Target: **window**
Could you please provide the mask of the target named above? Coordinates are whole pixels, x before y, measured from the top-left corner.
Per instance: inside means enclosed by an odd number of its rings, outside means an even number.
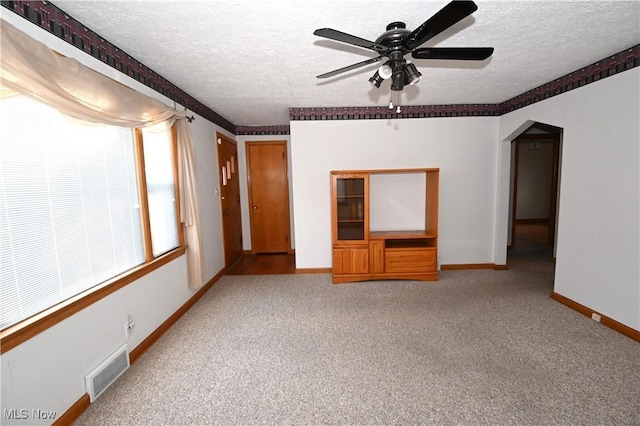
[[[172,141],[170,131],[151,136],[143,135],[144,154],[149,160],[145,168],[148,197],[148,211],[140,195],[134,134],[132,129],[105,125],[85,126],[66,118],[53,109],[23,96],[13,96],[0,101],[0,240],[0,320],[2,330],[142,264],[150,260],[145,247],[145,235],[151,234],[153,258],[179,246],[175,198]],[[151,226],[145,225],[145,215],[150,218]]]
[[[149,212],[153,257],[158,256],[178,246],[178,235],[176,226],[177,218],[174,179],[173,173],[166,173],[173,170],[173,145],[170,132],[153,132],[142,129],[142,136],[146,183]]]

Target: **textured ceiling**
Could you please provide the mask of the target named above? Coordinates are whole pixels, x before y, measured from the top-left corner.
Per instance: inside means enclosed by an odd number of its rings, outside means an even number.
[[[449,1],[388,1],[320,0],[312,2],[279,0],[137,1],[79,1],[55,0],[54,4],[236,125],[247,126],[289,124],[289,107],[381,106],[388,104],[391,93],[388,80],[377,90],[367,81],[379,64],[374,64],[321,81],[314,76],[376,56],[372,51],[313,36],[314,29],[328,27],[374,41],[392,21],[403,21],[411,31],[442,8]],[[424,76],[417,85],[406,88],[400,95],[401,105],[427,105],[499,103],[640,43],[640,1],[477,1],[478,11],[421,46],[462,47],[495,47],[492,58],[479,62],[413,60]]]

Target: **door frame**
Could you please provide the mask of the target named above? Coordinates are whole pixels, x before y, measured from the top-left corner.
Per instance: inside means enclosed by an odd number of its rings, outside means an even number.
[[[522,134],[512,140],[513,148],[515,152],[513,163],[513,178],[511,230],[511,236],[508,247],[511,248],[515,247],[518,183],[519,153],[520,155],[520,142],[528,140],[551,140],[553,144],[552,175],[550,188],[549,219],[549,226],[547,240],[547,245],[555,248],[556,223],[557,215],[557,205],[559,178],[560,158],[560,134],[546,134]]]
[[[218,183],[220,202],[220,208],[223,245],[223,253],[225,268],[226,271],[241,258],[244,253],[242,244],[242,227],[240,202],[239,173],[238,144],[234,139],[220,132],[216,132],[215,136],[216,146],[217,168]],[[235,146],[234,170],[238,180],[238,200],[237,219],[240,224],[239,235],[227,235],[225,224],[225,211],[224,204],[222,199],[223,195],[223,180],[221,170],[220,146],[223,141]],[[227,249],[231,239],[236,239],[234,238],[239,237],[240,248],[238,257],[234,259],[229,259]],[[229,216],[227,220],[232,220]]]
[[[284,160],[285,186],[286,184],[285,198],[285,211],[287,227],[287,235],[288,241],[287,254],[293,254],[291,233],[290,191],[289,167],[288,150],[288,140],[284,140],[245,141],[244,145],[247,181],[248,209],[250,225],[251,243],[251,254],[256,254],[254,240],[254,223],[253,215],[251,211],[253,205],[252,176],[250,153],[251,146],[256,146],[268,144],[275,145],[283,145]]]

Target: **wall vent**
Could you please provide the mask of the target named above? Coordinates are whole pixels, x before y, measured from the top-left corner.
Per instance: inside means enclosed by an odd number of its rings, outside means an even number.
[[[113,382],[129,368],[130,364],[127,344],[126,343],[101,363],[85,377],[86,392],[89,394],[91,403],[95,401]]]

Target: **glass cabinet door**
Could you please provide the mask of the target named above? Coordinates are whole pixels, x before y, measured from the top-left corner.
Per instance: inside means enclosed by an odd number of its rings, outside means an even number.
[[[365,194],[365,177],[352,177],[346,178],[336,177],[337,224],[337,241],[360,241],[365,240],[365,217],[366,213]]]

